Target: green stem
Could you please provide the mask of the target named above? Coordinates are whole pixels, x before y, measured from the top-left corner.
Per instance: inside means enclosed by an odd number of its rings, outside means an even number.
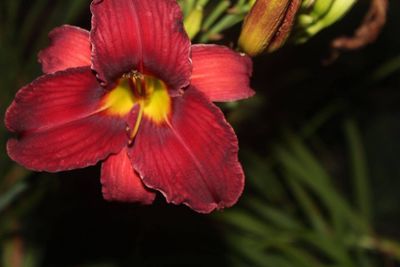
[[[202,30],[206,32],[215,22],[228,8],[230,6],[230,2],[228,0],[224,0],[219,3],[218,4],[209,15],[208,15],[203,24]]]

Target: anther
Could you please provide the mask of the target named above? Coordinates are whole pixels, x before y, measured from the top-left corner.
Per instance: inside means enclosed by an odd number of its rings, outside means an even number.
[[[144,78],[144,75],[138,71],[136,70],[131,70],[131,71],[122,75],[122,77],[128,79],[132,79],[139,80]]]
[[[135,70],[134,70],[131,72],[132,74],[131,78],[138,80],[140,80],[144,79],[144,75],[141,73]]]

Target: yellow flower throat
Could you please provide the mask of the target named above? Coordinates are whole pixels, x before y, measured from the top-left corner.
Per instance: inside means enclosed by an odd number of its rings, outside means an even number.
[[[135,71],[131,72],[131,73],[123,75],[119,81],[117,86],[106,95],[103,102],[103,106],[108,114],[113,116],[126,117],[135,105],[139,105],[139,110],[134,129],[131,129],[130,134],[131,139],[133,139],[137,132],[143,116],[151,120],[155,123],[160,124],[165,123],[171,111],[171,101],[166,84],[161,80],[149,75],[145,75]]]

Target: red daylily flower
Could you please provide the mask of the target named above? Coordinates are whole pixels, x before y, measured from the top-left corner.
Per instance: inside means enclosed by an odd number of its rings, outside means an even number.
[[[87,167],[102,161],[101,180],[104,199],[149,204],[153,202],[156,190],[161,192],[170,203],[185,204],[198,212],[207,213],[217,209],[232,206],[241,194],[244,184],[244,175],[238,159],[238,142],[233,130],[224,118],[223,113],[210,101],[232,101],[249,97],[254,93],[249,87],[249,80],[252,70],[251,59],[222,46],[212,45],[191,45],[182,25],[182,14],[175,0],[96,0],[91,3],[92,19],[92,29],[90,33],[82,29],[66,25],[52,31],[49,36],[52,44],[38,55],[45,74],[20,90],[6,113],[5,123],[8,129],[16,134],[15,138],[9,140],[7,146],[9,157],[31,170],[54,172]]]

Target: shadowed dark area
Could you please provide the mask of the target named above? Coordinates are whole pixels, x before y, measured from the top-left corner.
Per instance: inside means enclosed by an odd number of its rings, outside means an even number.
[[[398,156],[400,149],[400,38],[399,1],[391,0],[387,23],[376,42],[360,50],[342,53],[337,60],[328,65],[322,63],[329,55],[329,43],[337,37],[352,34],[359,25],[368,9],[368,1],[359,1],[344,18],[299,46],[290,42],[277,52],[254,58],[252,85],[256,92],[256,97],[231,104],[219,104],[238,136],[240,147],[239,156],[246,174],[246,188],[239,202],[232,208],[209,215],[198,214],[186,207],[166,204],[163,196],[159,194],[154,205],[148,206],[126,203],[112,203],[102,200],[99,165],[85,169],[53,174],[28,172],[11,161],[6,154],[6,141],[12,135],[0,124],[0,266],[10,267],[126,267],[130,266],[309,267],[400,266],[400,231],[398,226],[400,221],[400,166]],[[47,33],[51,28],[67,23],[90,29],[89,1],[28,1],[6,0],[0,4],[0,82],[1,118],[19,88],[40,75],[40,67],[36,60],[36,53],[48,44]],[[234,47],[240,32],[240,23],[225,32],[219,43]],[[25,264],[13,264],[21,259]]]

